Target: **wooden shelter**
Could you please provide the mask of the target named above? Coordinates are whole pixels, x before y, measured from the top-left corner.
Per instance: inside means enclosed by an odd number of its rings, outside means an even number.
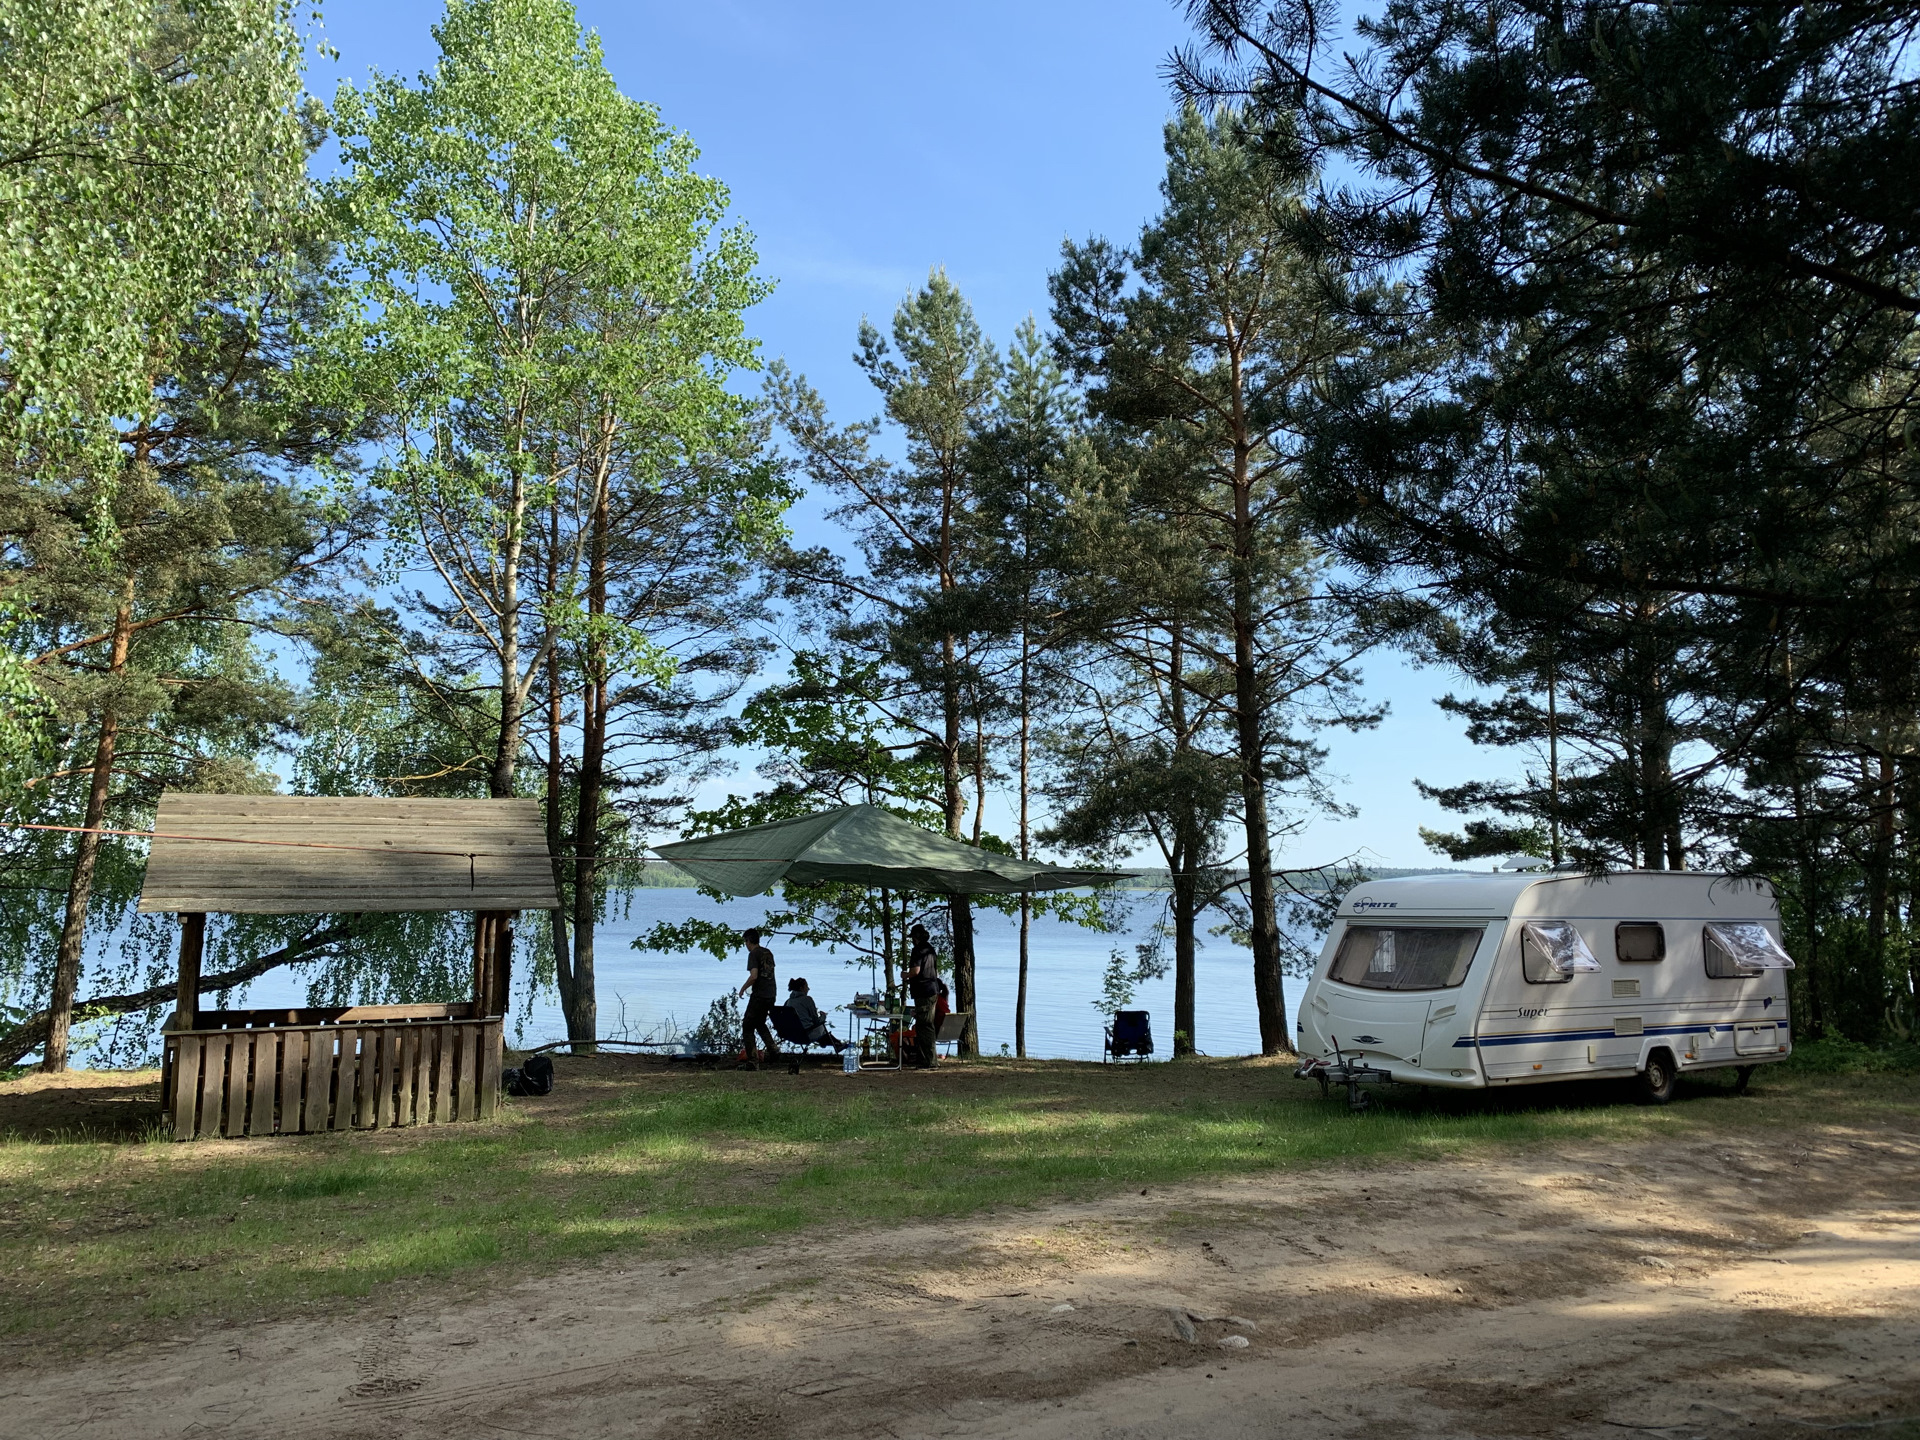
[[[160,799],[139,911],[178,914],[182,922],[177,1008],[164,1029],[163,1100],[177,1139],[381,1127],[485,1118],[493,1113],[498,1093],[514,914],[525,909],[555,909],[557,900],[538,802],[531,799],[468,800],[167,794]],[[216,912],[266,914],[475,911],[473,1001],[469,1003],[272,1010],[200,1011],[198,1000],[206,915]]]

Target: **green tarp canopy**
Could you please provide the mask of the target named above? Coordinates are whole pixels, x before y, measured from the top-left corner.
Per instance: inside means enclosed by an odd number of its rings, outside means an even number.
[[[990,894],[1056,890],[1111,883],[1130,876],[1128,872],[1073,869],[1006,856],[927,831],[872,805],[854,805],[797,818],[654,847],[654,852],[709,886],[731,895],[758,895],[782,880],[803,884],[837,882],[900,890],[955,894]]]

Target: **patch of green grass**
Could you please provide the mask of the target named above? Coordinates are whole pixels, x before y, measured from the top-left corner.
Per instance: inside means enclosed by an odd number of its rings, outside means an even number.
[[[196,1316],[261,1314],[363,1295],[383,1283],[479,1280],[498,1267],[535,1268],[617,1253],[669,1254],[749,1244],[815,1227],[934,1219],[1191,1179],[1345,1162],[1406,1163],[1486,1149],[1568,1141],[1617,1142],[1780,1123],[1871,1123],[1920,1111],[1920,1088],[1903,1072],[1765,1073],[1744,1098],[1713,1078],[1693,1082],[1679,1104],[1651,1110],[1620,1102],[1618,1089],[1558,1088],[1483,1094],[1396,1092],[1359,1117],[1272,1065],[1203,1061],[1132,1068],[984,1061],[921,1078],[702,1074],[568,1067],[554,1101],[510,1102],[499,1124],[178,1145],[154,1135],[122,1144],[78,1137],[0,1143],[0,1332],[52,1334],[81,1345]]]
[[[1878,1073],[1920,1074],[1920,1043],[1909,1042],[1878,1046],[1841,1038],[1796,1041],[1793,1052],[1783,1067],[1797,1073],[1836,1075]]]

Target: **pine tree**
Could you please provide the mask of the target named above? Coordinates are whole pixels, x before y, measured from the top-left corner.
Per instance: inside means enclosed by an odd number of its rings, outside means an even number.
[[[1350,698],[1351,625],[1318,588],[1318,558],[1307,538],[1297,487],[1302,430],[1316,392],[1354,342],[1334,303],[1338,281],[1297,244],[1307,176],[1280,151],[1251,143],[1238,115],[1226,112],[1209,123],[1191,108],[1166,128],[1165,206],[1129,251],[1100,240],[1068,245],[1052,286],[1060,352],[1072,373],[1090,381],[1089,406],[1107,423],[1152,435],[1163,453],[1144,471],[1138,502],[1157,515],[1182,515],[1207,528],[1203,543],[1218,560],[1205,635],[1220,637],[1203,658],[1231,680],[1225,707],[1237,760],[1256,994],[1264,1053],[1291,1046],[1281,986],[1283,954],[1272,856],[1273,800],[1282,786],[1312,786],[1319,751],[1289,729],[1307,712],[1322,710],[1357,724],[1369,718]]]
[[[788,568],[803,599],[828,609],[835,638],[884,663],[892,688],[888,708],[940,764],[944,827],[953,838],[983,840],[980,798],[985,786],[984,717],[987,701],[979,673],[977,643],[993,629],[968,581],[981,565],[976,437],[991,420],[1000,396],[1001,364],[963,296],[941,270],[896,310],[889,338],[863,322],[856,358],[884,400],[886,417],[906,438],[906,463],[897,465],[872,453],[880,421],[835,428],[805,379],[774,366],[768,396],[807,473],[847,502],[833,514],[855,533],[865,565],[858,573],[825,551],[795,556]],[[953,895],[947,908],[956,1009],[976,1015],[972,906],[967,896]],[[977,1026],[970,1018],[958,1048],[963,1055],[977,1054]],[[974,823],[966,826],[968,779],[975,781]]]

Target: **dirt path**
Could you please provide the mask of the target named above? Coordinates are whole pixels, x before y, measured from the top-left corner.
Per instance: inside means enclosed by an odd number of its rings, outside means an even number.
[[[1782,1130],[1749,1142],[1551,1150],[1517,1158],[1267,1177],[982,1218],[960,1226],[872,1232],[706,1260],[597,1268],[520,1284],[484,1302],[328,1320],[211,1328],[76,1364],[15,1365],[0,1382],[5,1433],[125,1439],[171,1435],[415,1437],[1003,1437],[1548,1436],[1908,1435],[1901,1417],[1920,1417],[1920,1137],[1895,1131]]]

